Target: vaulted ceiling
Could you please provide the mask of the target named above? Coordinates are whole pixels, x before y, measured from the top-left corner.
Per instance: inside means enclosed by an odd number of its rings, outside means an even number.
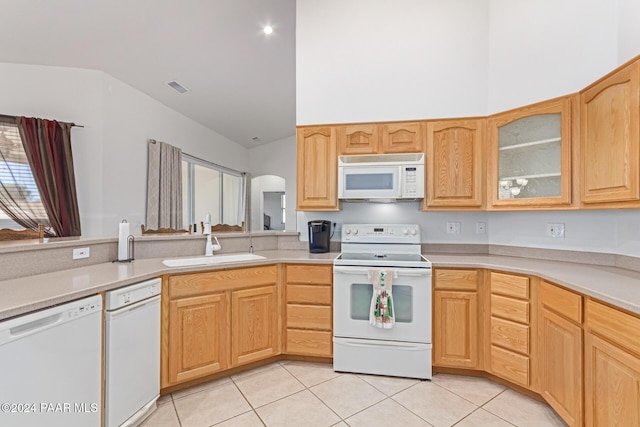
[[[295,134],[295,0],[56,0],[6,0],[0,9],[2,20],[0,27],[0,62],[61,66],[101,70],[145,93],[158,101],[247,148]],[[182,95],[178,93],[165,83],[175,80],[190,90]],[[267,36],[262,30],[268,24],[275,30]]]

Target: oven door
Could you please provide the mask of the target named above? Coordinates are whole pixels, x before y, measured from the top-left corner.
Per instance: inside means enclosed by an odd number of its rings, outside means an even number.
[[[400,268],[394,269],[397,273],[392,286],[392,292],[395,311],[395,321],[393,327],[389,329],[383,329],[369,324],[370,305],[373,294],[373,286],[368,276],[369,270],[380,269],[391,270],[390,268],[374,267],[334,266],[333,302],[334,306],[334,337],[359,338],[420,343],[431,343],[432,296],[431,289],[431,268]]]

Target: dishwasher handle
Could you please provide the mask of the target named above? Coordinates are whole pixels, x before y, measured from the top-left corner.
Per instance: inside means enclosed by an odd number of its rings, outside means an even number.
[[[9,329],[9,335],[14,338],[30,334],[46,328],[57,323],[61,322],[63,317],[61,313],[57,313],[44,318],[39,319],[20,325],[13,327]]]

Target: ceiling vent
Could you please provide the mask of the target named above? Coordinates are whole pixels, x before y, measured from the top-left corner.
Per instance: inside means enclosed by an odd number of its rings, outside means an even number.
[[[169,82],[166,84],[176,91],[181,94],[185,93],[189,91],[189,89],[188,89],[176,81],[174,80]]]
[[[252,137],[252,141],[255,142],[259,142],[262,140],[259,137],[255,136],[256,137]]]

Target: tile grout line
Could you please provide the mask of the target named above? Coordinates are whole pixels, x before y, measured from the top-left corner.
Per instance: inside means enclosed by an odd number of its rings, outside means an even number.
[[[510,389],[506,388],[505,389],[489,400],[483,404],[480,408],[481,408],[489,413],[506,422],[511,425],[513,425],[517,427],[518,426],[505,419],[501,416],[489,410],[484,408],[484,406],[488,404],[497,398],[508,390]]]
[[[479,408],[483,407],[484,405],[488,403],[508,389],[506,387],[486,402],[480,405],[477,404],[468,399],[452,390],[431,380],[431,383],[436,385],[441,388],[470,403],[474,405]]]
[[[320,401],[322,405],[328,409],[337,416],[340,421],[337,424],[341,422],[347,422],[330,407],[318,396],[312,391],[310,387],[309,387],[300,380],[291,372],[283,366],[285,370],[295,377],[305,388],[305,390],[309,391],[314,397]],[[317,386],[317,385],[325,383],[339,377],[343,375],[342,373],[338,373],[340,374],[328,380],[326,380],[312,386],[313,387]]]
[[[231,382],[236,388],[243,398],[247,403],[251,409],[251,411],[248,411],[244,413],[250,412],[253,412],[258,418],[263,425],[263,427],[267,425],[257,412],[253,406],[232,377],[230,375],[229,378]],[[239,416],[243,414],[240,414],[235,417]],[[224,420],[223,422],[227,421],[228,420]],[[231,419],[236,418],[232,417]]]

